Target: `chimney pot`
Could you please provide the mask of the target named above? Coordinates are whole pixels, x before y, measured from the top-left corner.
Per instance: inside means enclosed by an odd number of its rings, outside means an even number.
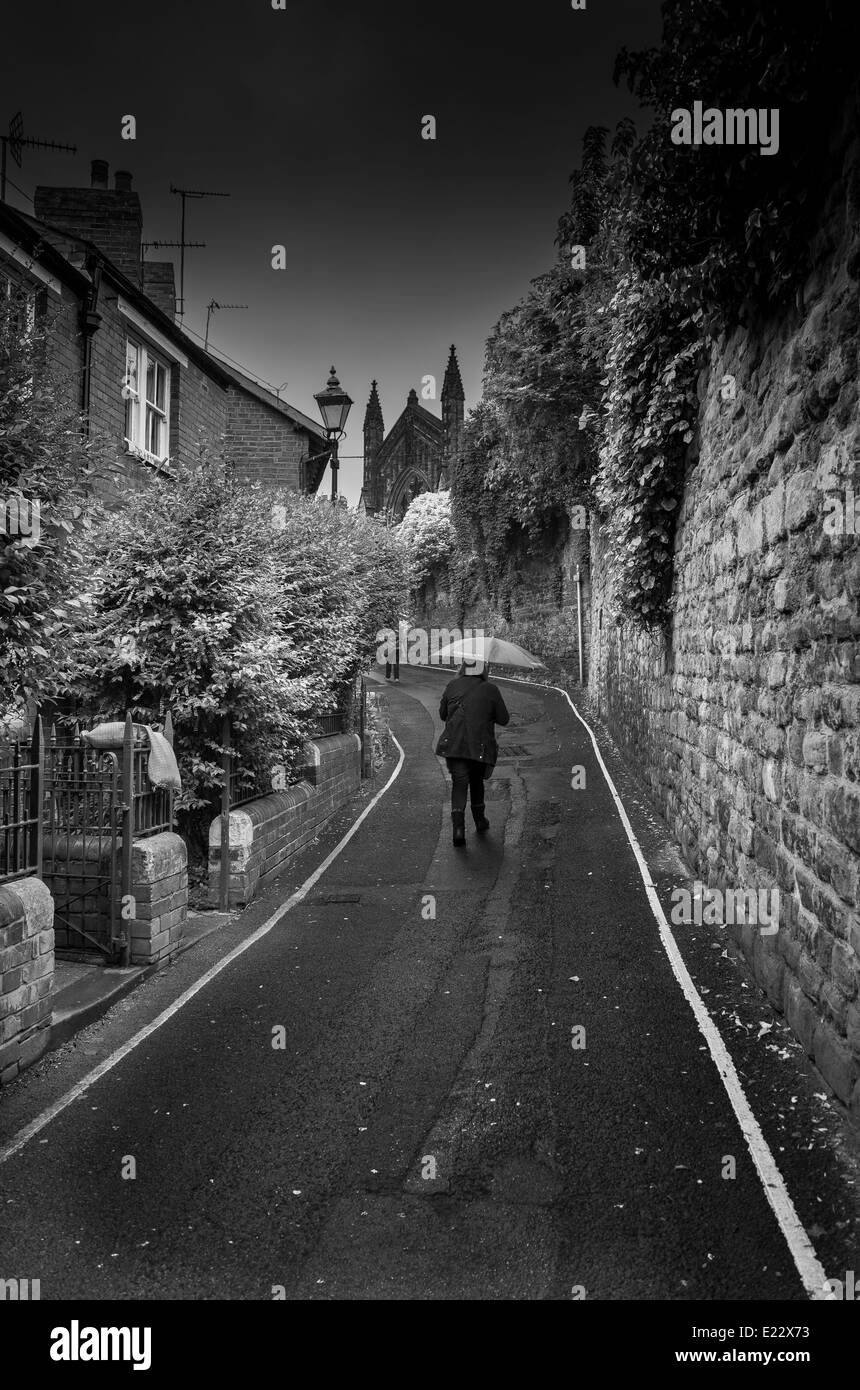
[[[107,188],[108,184],[109,166],[108,162],[102,159],[93,159],[91,162],[91,186]]]
[[[119,191],[130,192],[132,188],[132,176],[131,172],[124,170],[117,170],[115,173],[115,190]]]

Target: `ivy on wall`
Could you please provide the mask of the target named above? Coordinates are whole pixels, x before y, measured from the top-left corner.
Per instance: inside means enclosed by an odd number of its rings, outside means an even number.
[[[571,204],[558,223],[558,262],[496,326],[487,344],[483,400],[467,421],[465,453],[453,483],[454,522],[475,548],[487,594],[503,597],[522,546],[559,546],[572,505],[587,500],[597,508],[608,545],[619,613],[642,626],[664,625],[671,616],[675,522],[698,423],[697,381],[716,332],[784,305],[810,271],[810,245],[824,199],[839,174],[838,130],[853,81],[855,6],[847,0],[825,0],[813,7],[784,5],[783,0],[735,0],[731,7],[697,0],[665,0],[662,45],[642,53],[620,52],[615,70],[654,117],[648,131],[638,137],[631,121],[620,122],[607,152],[607,130],[596,126],[585,134],[580,167],[572,177]],[[704,108],[778,112],[771,154],[754,145],[680,145],[672,142],[673,112]]]

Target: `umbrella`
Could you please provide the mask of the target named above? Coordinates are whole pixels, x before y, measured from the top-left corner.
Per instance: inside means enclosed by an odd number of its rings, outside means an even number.
[[[499,638],[480,636],[482,637],[464,639],[450,644],[438,651],[439,658],[448,657],[455,660],[472,659],[509,667],[515,667],[533,670],[544,669],[544,663],[517,644]]]

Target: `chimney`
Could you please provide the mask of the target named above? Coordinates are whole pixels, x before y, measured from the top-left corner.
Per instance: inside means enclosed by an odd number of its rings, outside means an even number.
[[[141,251],[142,213],[139,197],[131,188],[131,174],[126,171],[116,171],[114,189],[108,186],[109,165],[106,160],[92,160],[91,165],[91,187],[83,188],[37,186],[34,197],[35,217],[75,237],[91,241],[134,284],[141,288]]]
[[[172,320],[176,318],[176,300],[174,266],[172,262],[144,261],[141,267],[144,293]]]

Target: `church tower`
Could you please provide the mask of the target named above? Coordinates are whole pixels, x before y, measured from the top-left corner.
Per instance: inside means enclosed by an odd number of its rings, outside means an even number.
[[[384,439],[384,423],[376,381],[374,379],[364,419],[364,441],[363,496],[366,500],[369,510],[376,511],[381,507],[383,499],[379,495],[379,481],[376,475],[376,460]]]
[[[450,487],[455,462],[462,451],[464,440],[464,408],[465,396],[455,349],[452,345],[445,373],[441,395],[442,417],[444,432],[443,454],[436,486],[443,488]]]

